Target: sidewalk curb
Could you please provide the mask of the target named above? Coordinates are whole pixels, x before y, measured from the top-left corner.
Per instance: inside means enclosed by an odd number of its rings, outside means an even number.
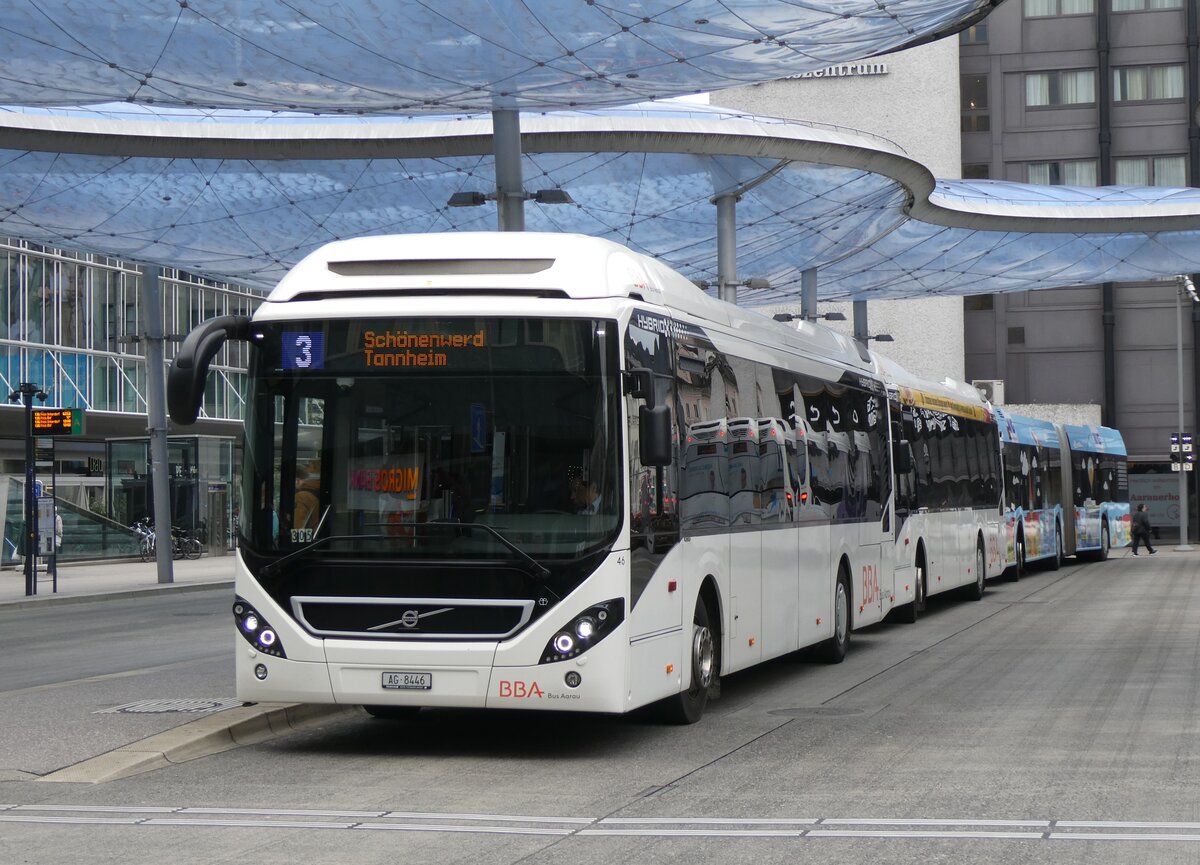
[[[103,783],[182,763],[202,757],[269,740],[337,716],[357,711],[356,706],[302,704],[262,703],[228,709],[58,770],[38,779],[43,782]]]
[[[0,600],[0,610],[6,610],[127,599],[169,593],[185,593],[219,589],[233,590],[234,581],[230,579],[201,583],[179,583],[161,584],[135,589],[118,589],[110,591],[98,590],[94,592],[77,594],[43,594],[10,601]]]

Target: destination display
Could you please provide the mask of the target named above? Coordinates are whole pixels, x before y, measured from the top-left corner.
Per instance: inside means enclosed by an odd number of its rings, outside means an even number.
[[[59,408],[43,409],[34,408],[32,412],[32,431],[35,436],[53,436],[80,435],[84,433],[84,422],[85,414],[82,409],[74,408]]]

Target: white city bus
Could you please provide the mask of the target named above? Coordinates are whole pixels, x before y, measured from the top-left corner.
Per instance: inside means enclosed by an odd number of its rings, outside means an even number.
[[[167,403],[177,424],[196,420],[211,358],[227,338],[251,344],[235,599],[237,695],[245,700],[361,704],[388,718],[435,706],[625,712],[651,703],[680,723],[698,720],[717,677],[807,646],[822,645],[830,661],[844,657],[852,629],[879,621],[897,606],[917,611],[926,591],[983,583],[973,554],[984,526],[972,503],[951,497],[972,478],[954,476],[951,449],[927,478],[907,449],[951,446],[925,432],[931,422],[978,422],[969,402],[905,401],[856,342],[808,321],[791,327],[711,298],[660,263],[606,241],[566,234],[456,234],[364,238],[327,245],[298,263],[251,318],[227,316],[200,325],[184,342],[170,372]],[[923,493],[894,504],[889,416],[905,449],[896,464]],[[297,518],[298,489],[317,502],[316,517]]]
[[[897,595],[897,617],[912,623],[918,617],[928,596],[961,587],[971,599],[981,598],[987,581],[1004,573],[1006,562],[1003,545],[1004,528],[998,431],[994,412],[974,387],[949,379],[937,383],[918,379],[884,358],[875,356],[879,368],[888,385],[892,431],[896,446],[905,455],[895,474],[894,510],[897,524],[893,578]]]

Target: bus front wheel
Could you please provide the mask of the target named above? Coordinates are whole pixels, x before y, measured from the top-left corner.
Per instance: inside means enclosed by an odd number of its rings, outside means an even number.
[[[831,664],[842,663],[848,651],[850,638],[850,615],[851,591],[848,577],[844,568],[839,571],[834,597],[833,618],[834,635],[824,645],[824,660]]]
[[[692,637],[690,645],[691,659],[690,687],[661,703],[662,717],[671,723],[692,724],[700,720],[706,707],[710,687],[717,675],[717,651],[713,633],[710,627],[710,615],[705,599],[701,597],[697,599],[693,620]]]

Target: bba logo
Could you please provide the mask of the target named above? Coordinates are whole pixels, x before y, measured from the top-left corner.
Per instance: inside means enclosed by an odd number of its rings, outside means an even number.
[[[529,698],[544,698],[544,693],[536,681],[529,683],[518,680],[514,681],[500,680],[498,696],[502,698],[512,698],[516,699]]]

